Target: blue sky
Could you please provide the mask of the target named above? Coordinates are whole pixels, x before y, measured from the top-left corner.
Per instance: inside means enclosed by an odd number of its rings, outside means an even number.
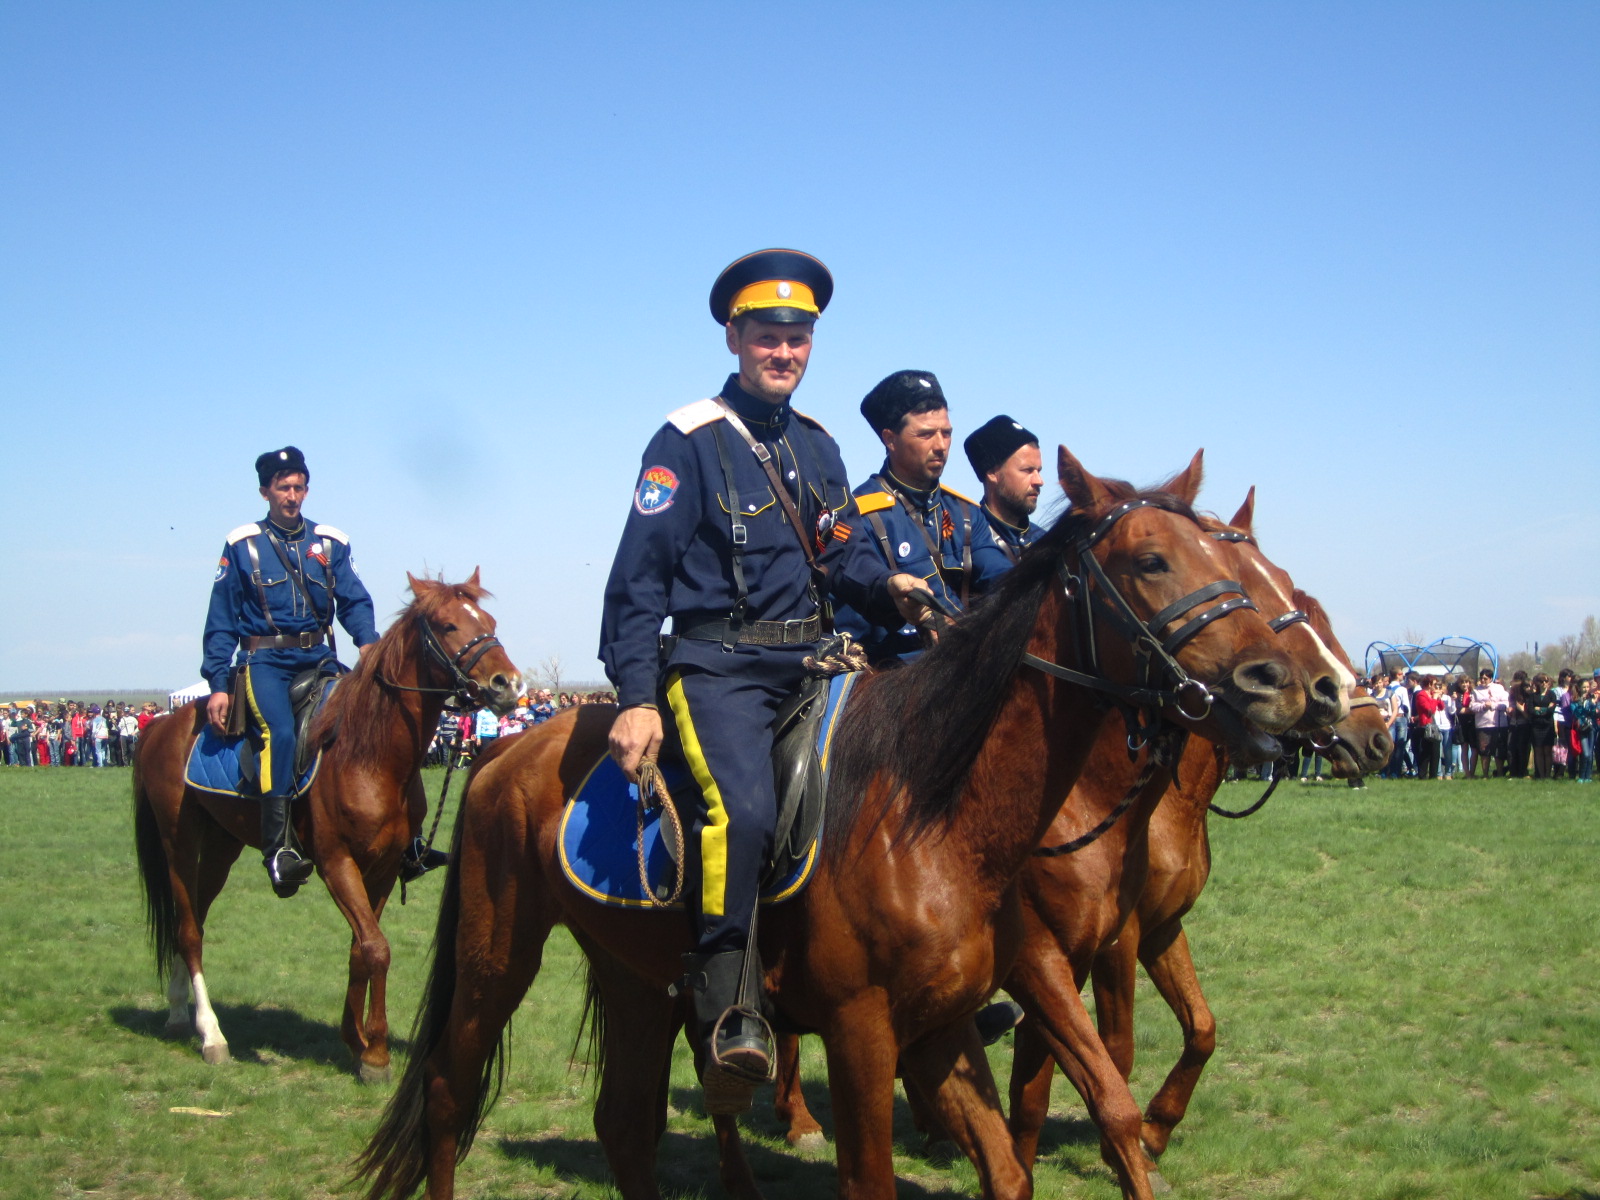
[[[832,429],[858,479],[881,457],[855,406],[874,381],[901,367],[936,371],[960,435],[1003,410],[1104,473],[1151,483],[1207,448],[1205,505],[1229,515],[1254,483],[1262,546],[1326,603],[1354,655],[1372,641],[1466,633],[1510,649],[1572,631],[1600,605],[1596,419],[1600,366],[1600,7],[1591,3],[815,5],[783,10],[710,5],[9,3],[0,9],[0,391],[9,509],[0,690],[180,686],[195,679],[210,577],[225,531],[260,514],[250,463],[259,451],[293,441],[313,466],[308,515],[347,529],[381,614],[400,607],[407,569],[463,577],[480,564],[509,650],[526,667],[558,654],[569,678],[595,678],[599,599],[646,439],[668,411],[714,391],[731,365],[704,299],[724,263],[762,245],[796,245],[825,259],[838,281],[798,403]],[[963,460],[948,481],[976,488]]]

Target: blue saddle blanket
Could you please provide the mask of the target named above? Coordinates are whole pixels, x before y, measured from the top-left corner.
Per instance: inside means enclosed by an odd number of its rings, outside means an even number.
[[[224,795],[241,796],[241,752],[245,746],[246,738],[228,738],[218,733],[208,722],[193,745],[185,768],[185,784],[198,790]],[[316,776],[322,759],[322,751],[319,747],[297,779],[295,790],[301,794],[307,792]],[[319,709],[325,704],[337,678],[328,678],[315,707]],[[249,794],[254,798],[257,789],[252,788]]]
[[[584,894],[604,905],[635,908],[655,907],[643,891],[639,875],[638,787],[628,782],[613,759],[607,754],[594,765],[567,803],[562,820],[559,847],[562,868],[569,881]],[[698,792],[685,766],[663,761],[661,769],[685,827],[685,891],[700,878],[699,823],[694,817]],[[643,835],[650,888],[660,899],[670,895],[676,869],[666,842],[671,830],[662,831],[659,807],[646,813]],[[809,881],[816,865],[821,827],[807,851],[780,880],[769,880],[760,894],[762,903],[780,903],[798,894]],[[836,721],[857,676],[850,674],[831,679],[829,694],[817,738],[818,753],[825,774]],[[671,907],[683,908],[681,899]]]

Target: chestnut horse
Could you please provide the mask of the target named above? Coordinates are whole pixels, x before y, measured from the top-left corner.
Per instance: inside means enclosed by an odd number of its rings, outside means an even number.
[[[1017,1122],[1019,1080],[1028,1080],[1047,1106],[1053,1066],[1058,1061],[1077,1088],[1107,1140],[1104,1149],[1108,1163],[1116,1163],[1116,1144],[1139,1125],[1138,1111],[1125,1078],[1078,997],[1096,953],[1114,941],[1134,908],[1149,891],[1150,842],[1176,796],[1205,783],[1195,777],[1213,767],[1217,754],[1212,745],[1192,740],[1183,750],[1178,772],[1154,771],[1135,792],[1140,771],[1130,759],[1120,727],[1103,728],[1084,773],[1066,799],[1044,840],[1058,851],[1034,857],[1019,880],[1026,931],[1024,945],[1005,988],[1031,1012],[1030,998],[1050,989],[1059,991],[1073,1018],[1065,1046],[1048,1042],[1031,1019],[1018,1035],[1018,1064],[1013,1073],[1013,1127],[1024,1162],[1031,1164],[1044,1108],[1037,1108],[1038,1123]],[[1294,608],[1289,577],[1260,554],[1248,532],[1254,490],[1233,522],[1246,524],[1244,533],[1207,518],[1206,527],[1233,557],[1237,576],[1263,616],[1302,660],[1317,663],[1316,687],[1300,727],[1320,727],[1346,719],[1346,697],[1354,683],[1353,672]],[[780,1046],[780,1068],[775,1108],[792,1144],[809,1144],[820,1138],[820,1128],[806,1109],[798,1084],[797,1043],[790,1037]],[[1125,795],[1135,802],[1098,838],[1068,853],[1059,852],[1084,830],[1101,827]],[[919,1112],[919,1124],[937,1136],[937,1122]],[[1025,1116],[1036,1108],[1021,1104]]]
[[[1314,666],[1295,659],[1247,600],[1225,602],[1226,619],[1189,618],[1211,597],[1240,591],[1227,576],[1228,555],[1204,533],[1190,507],[1200,481],[1199,457],[1163,488],[1149,494],[1091,475],[1062,447],[1058,472],[1074,510],[1029,550],[993,596],[909,667],[863,679],[834,739],[825,847],[813,881],[797,899],[767,911],[759,932],[767,993],[783,1023],[823,1035],[836,1111],[839,1190],[846,1200],[891,1200],[895,1192],[890,1125],[897,1060],[909,1085],[975,1162],[987,1197],[1030,1196],[1031,1174],[1016,1156],[970,1016],[1009,973],[1021,930],[1013,884],[1072,786],[1108,711],[1107,692],[1133,710],[1181,708],[1205,734],[1252,746],[1301,720]],[[672,1038],[683,1011],[665,989],[679,977],[692,932],[681,914],[600,907],[564,880],[556,847],[564,802],[604,753],[613,711],[591,706],[520,736],[474,767],[439,920],[434,961],[406,1073],[358,1164],[372,1199],[407,1196],[425,1183],[433,1200],[453,1196],[456,1165],[469,1149],[503,1069],[506,1026],[539,968],[544,942],[556,922],[566,923],[588,956],[605,1013],[596,1129],[624,1198],[655,1200],[654,1155],[663,1126]],[[1126,1196],[1150,1196],[1135,1112],[1116,1167]],[[724,1182],[739,1197],[759,1195],[742,1159],[724,1158]],[[1051,1032],[1068,1018],[1054,993],[1039,997],[1032,1014]],[[733,1121],[717,1120],[727,1150]]]
[[[451,584],[408,576],[414,601],[339,683],[310,733],[326,749],[308,795],[294,805],[295,830],[353,931],[342,1031],[364,1083],[390,1077],[385,984],[391,951],[378,923],[396,879],[403,850],[418,832],[426,807],[418,773],[448,695],[504,711],[516,702],[521,678],[494,635],[495,620],[478,606],[485,593],[476,570],[466,583]],[[140,738],[133,772],[136,843],[156,968],[167,984],[169,1037],[199,1032],[204,1061],[219,1064],[230,1057],[201,969],[205,917],[244,846],[260,846],[259,806],[253,799],[202,792],[184,784],[190,749],[207,722],[203,700],[154,721]],[[192,1024],[186,1002],[192,987],[195,1008]]]

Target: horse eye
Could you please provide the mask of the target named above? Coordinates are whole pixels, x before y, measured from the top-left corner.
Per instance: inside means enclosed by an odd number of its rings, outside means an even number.
[[[440,626],[440,631],[444,633],[451,633],[456,632],[458,628],[455,624],[445,623]]]
[[[1166,560],[1158,554],[1151,553],[1139,556],[1136,561],[1136,565],[1141,573],[1150,574],[1164,573],[1169,569]]]

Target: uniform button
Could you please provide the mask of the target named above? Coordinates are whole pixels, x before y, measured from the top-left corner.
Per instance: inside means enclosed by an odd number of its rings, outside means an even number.
[[[748,512],[752,513],[756,512],[756,505],[752,503],[747,506]]]

